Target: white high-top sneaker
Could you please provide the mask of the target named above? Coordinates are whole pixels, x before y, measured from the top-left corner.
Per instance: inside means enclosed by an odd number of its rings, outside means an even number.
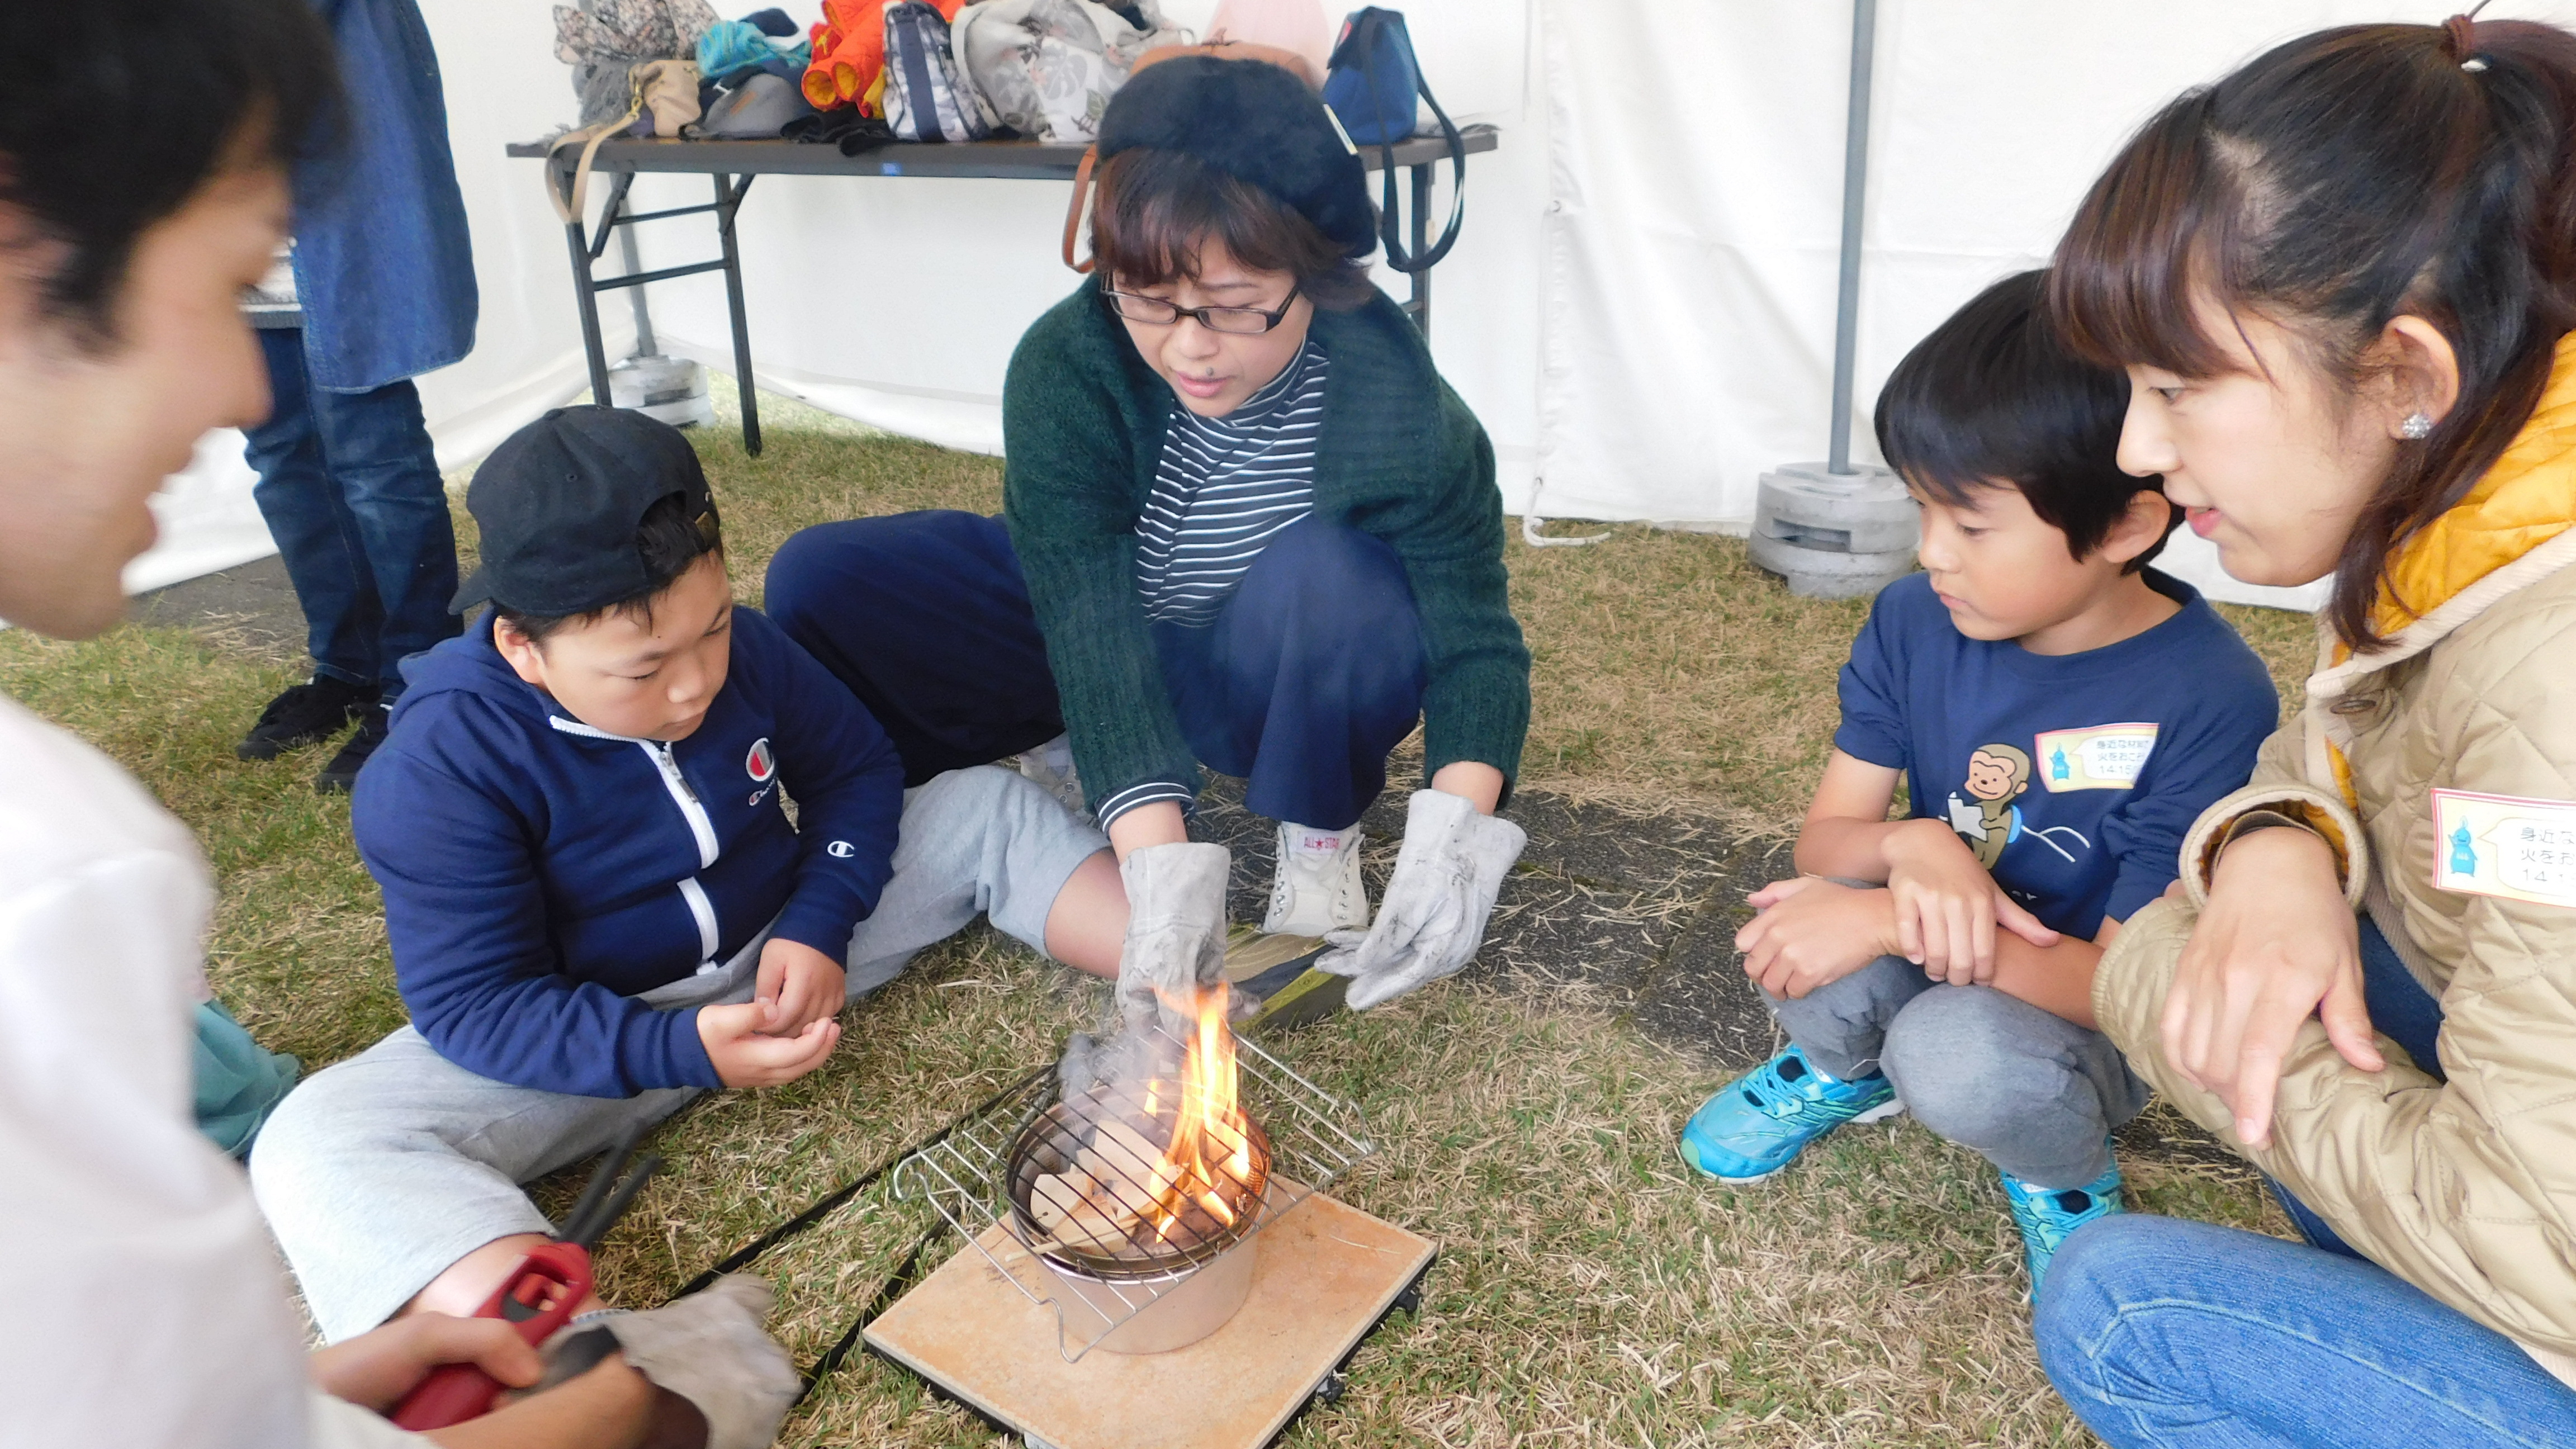
[[[1089,819],[1082,787],[1073,761],[1068,736],[1060,735],[1050,741],[1015,757],[1018,772],[1043,787],[1077,816]]]
[[[1327,832],[1282,821],[1277,828],[1278,862],[1269,908],[1261,928],[1264,933],[1319,937],[1336,930],[1368,928],[1371,916],[1360,865],[1361,832],[1356,828]]]

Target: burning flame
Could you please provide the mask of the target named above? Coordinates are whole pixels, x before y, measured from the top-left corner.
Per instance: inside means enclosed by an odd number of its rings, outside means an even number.
[[[1253,1183],[1254,1164],[1249,1125],[1238,1104],[1236,1048],[1228,1020],[1226,985],[1220,980],[1187,1004],[1166,998],[1167,1005],[1194,1018],[1194,1029],[1184,1048],[1179,1096],[1170,1141],[1150,1176],[1156,1190],[1144,1217],[1158,1237],[1171,1244],[1187,1207],[1194,1204],[1224,1227],[1237,1223],[1237,1206],[1226,1197],[1228,1188],[1239,1196]],[[1147,1084],[1147,1112],[1158,1115],[1163,1082]]]

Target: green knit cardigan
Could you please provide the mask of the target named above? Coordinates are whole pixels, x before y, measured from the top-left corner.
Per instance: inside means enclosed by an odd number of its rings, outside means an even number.
[[[1135,526],[1153,488],[1173,397],[1087,282],[1028,329],[1009,363],[1004,399],[1006,516],[1057,682],[1076,764],[1091,804],[1149,780],[1202,781],[1172,708],[1135,580]],[[1399,556],[1416,603],[1427,656],[1425,777],[1453,761],[1477,761],[1515,777],[1529,718],[1529,654],[1508,603],[1503,521],[1490,442],[1471,412],[1439,376],[1416,326],[1390,299],[1377,293],[1353,312],[1314,311],[1310,334],[1331,360],[1314,471],[1314,518],[1355,527],[1386,541]]]

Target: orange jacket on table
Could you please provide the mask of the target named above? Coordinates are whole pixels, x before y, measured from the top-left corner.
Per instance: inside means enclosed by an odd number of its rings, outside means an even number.
[[[2390,647],[2355,656],[2320,625],[2319,665],[2301,712],[2265,744],[2251,784],[2208,809],[2185,840],[2181,858],[2188,902],[2160,902],[2134,916],[2102,962],[2093,991],[2097,1017],[2134,1066],[2185,1113],[2232,1144],[2229,1111],[2163,1061],[2158,1025],[2183,943],[2207,896],[2208,868],[2229,824],[2256,808],[2303,818],[2333,845],[2350,903],[2367,914],[2446,1013],[2438,1047],[2447,1085],[2419,1070],[2384,1036],[2385,1073],[2363,1073],[2343,1061],[2311,1019],[2284,1063],[2271,1147],[2247,1153],[2371,1260],[2518,1343],[2560,1378],[2576,1385],[2576,525],[2576,334],[2562,340],[2545,397],[2515,441],[2458,505],[2401,546],[2373,618]]]
[[[820,110],[855,104],[863,115],[881,115],[884,60],[883,0],[823,0],[824,19],[812,28],[812,57],[801,86],[808,102]],[[928,0],[946,20],[952,21],[968,0]]]

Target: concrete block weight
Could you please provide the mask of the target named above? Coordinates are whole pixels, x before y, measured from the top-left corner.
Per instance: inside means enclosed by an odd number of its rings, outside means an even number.
[[[1787,464],[1758,478],[1756,517],[1748,539],[1750,556],[1759,567],[1784,576],[1793,595],[1836,598],[1870,595],[1912,569],[1919,538],[1918,511],[1893,471],[1869,465],[1856,465],[1852,474],[1832,474],[1823,463]]]
[[[714,414],[705,367],[693,360],[657,354],[627,358],[609,368],[610,404],[618,408],[639,411],[679,428],[713,423]]]

